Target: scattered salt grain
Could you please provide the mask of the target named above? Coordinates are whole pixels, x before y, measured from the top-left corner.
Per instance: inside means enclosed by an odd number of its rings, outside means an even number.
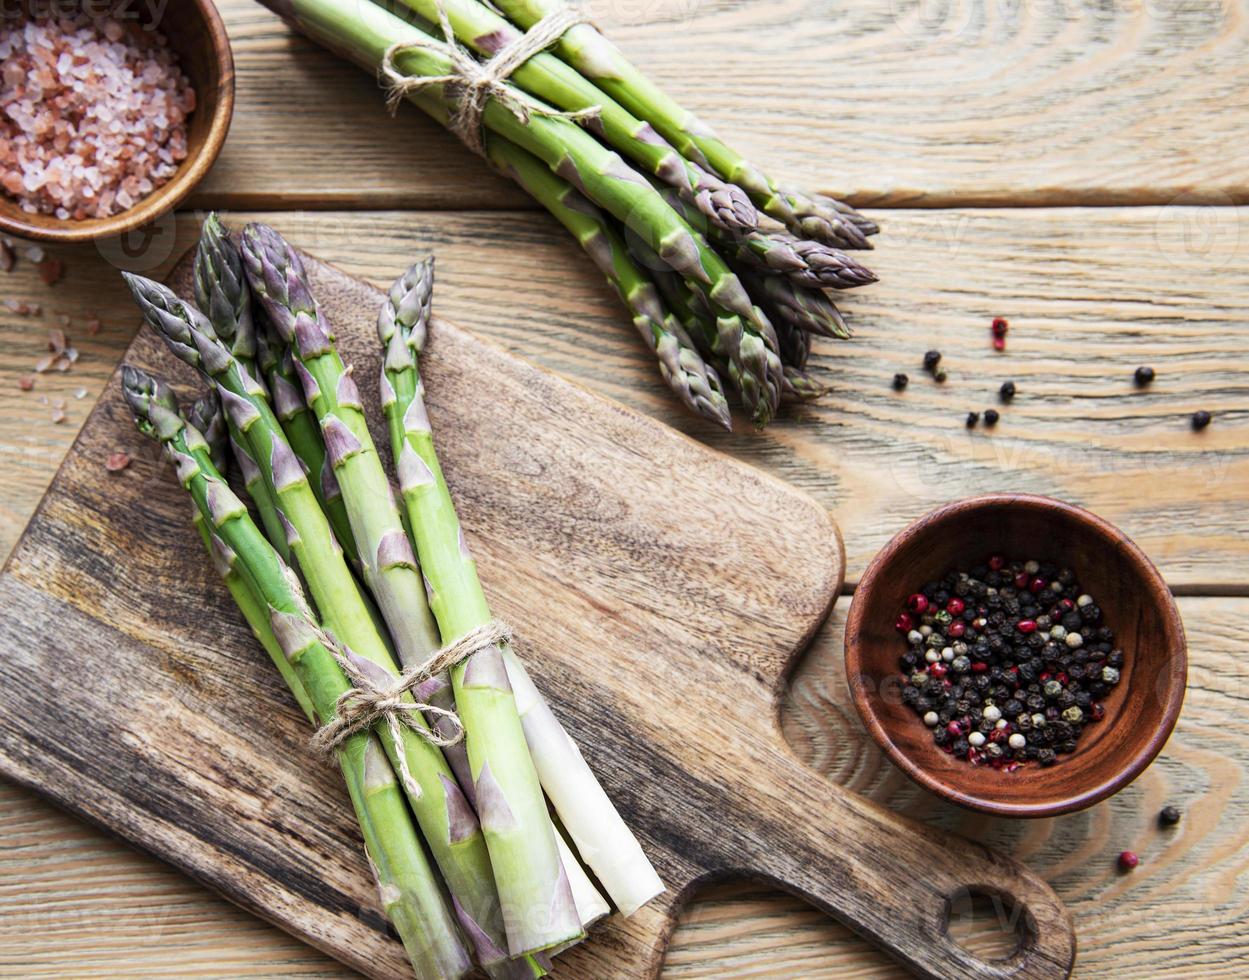
[[[87,396],[88,392],[86,388],[82,388],[80,387],[73,392],[75,400],[82,400]]]
[[[105,467],[108,472],[119,472],[127,468],[131,462],[131,458],[129,454],[123,451],[118,451],[109,455],[105,462]]]
[[[48,349],[54,353],[59,354],[65,351],[67,344],[66,337],[63,330],[56,328],[51,328],[48,333],[48,339],[47,343]]]
[[[4,307],[14,314],[22,316],[38,316],[41,312],[41,306],[38,304],[33,304],[8,298],[3,300]]]
[[[55,408],[52,413],[51,420],[54,424],[59,424],[65,421],[66,415],[62,408]]]
[[[39,358],[34,365],[34,371],[41,374],[47,372],[52,366],[57,357],[55,354],[48,354]]]
[[[110,216],[132,205],[168,180],[188,154],[186,117],[195,109],[195,93],[162,36],[111,18],[82,15],[9,21],[0,29],[0,187],[26,211],[77,220]],[[58,259],[46,259],[42,249],[34,246],[23,253],[50,286],[64,272]]]
[[[19,378],[18,385],[20,390],[24,391],[28,391],[32,390],[35,384],[35,377],[32,375],[26,375]]]
[[[48,286],[52,286],[62,277],[64,270],[63,264],[59,259],[53,258],[49,258],[38,264],[38,272],[43,283]],[[63,218],[60,220],[67,220],[67,218]]]

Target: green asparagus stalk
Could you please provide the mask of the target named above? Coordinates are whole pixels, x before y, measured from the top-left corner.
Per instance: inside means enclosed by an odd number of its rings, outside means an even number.
[[[564,111],[576,112],[597,109],[597,117],[592,124],[605,141],[648,173],[673,188],[709,221],[738,233],[757,229],[758,213],[744,192],[684,158],[646,123],[636,118],[574,69],[552,54],[540,51],[516,68],[509,80],[518,87]],[[440,4],[457,41],[487,60],[520,38],[522,32],[486,4],[475,0],[402,0],[423,23],[419,26],[434,34],[440,33]]]
[[[817,381],[803,369],[790,365],[785,365],[785,395],[803,401],[819,399],[828,393],[828,388]]]
[[[738,267],[736,271],[752,296],[764,309],[777,330],[779,342],[783,324],[821,336],[843,339],[851,337],[849,328],[833,301],[822,290],[800,287],[784,277],[759,275],[746,268]],[[784,359],[784,346],[781,342],[782,359]]]
[[[252,367],[257,351],[256,325],[253,318],[250,298],[237,250],[229,238],[229,233],[216,213],[210,213],[202,225],[193,266],[194,292],[197,306],[204,312],[220,339],[229,346],[232,354],[254,375]]]
[[[255,379],[256,333],[249,295],[237,253],[217,215],[212,212],[203,223],[193,265],[194,289],[199,305],[204,309],[218,336],[249,375]],[[230,438],[249,495],[255,504],[268,537],[286,562],[290,560],[290,553],[273,494],[265,484],[258,468],[232,423],[227,419]]]
[[[294,555],[323,621],[348,650],[356,667],[384,685],[399,674],[390,652],[377,628],[301,466],[290,447],[262,389],[255,385],[215,334],[206,318],[163,286],[137,276],[123,273],[148,323],[161,334],[173,351],[215,383],[227,414],[231,415],[276,497]],[[505,959],[503,922],[490,871],[490,858],[478,822],[439,749],[405,725],[398,740],[385,727],[378,734],[394,769],[409,772],[416,785],[403,784],[406,795],[455,903],[455,911],[483,966]]]
[[[327,462],[319,428],[314,416],[305,402],[292,359],[279,338],[271,337],[262,312],[257,311],[257,319],[262,322],[257,331],[258,352],[257,362],[271,394],[273,409],[294,452],[307,469],[312,487],[330,522],[336,537],[350,561],[357,562],[359,556],[341,492],[331,466]]]
[[[459,635],[490,621],[491,614],[438,460],[425,407],[417,362],[424,342],[431,269],[423,263],[413,267],[393,285],[379,315],[378,333],[385,350],[381,388],[404,505],[430,587],[430,605],[445,635]],[[537,776],[582,856],[622,912],[627,916],[663,890],[663,884],[572,741],[537,690],[509,644],[482,654],[481,677],[518,712],[518,725],[508,735],[520,734],[529,750],[518,754],[514,764]],[[494,792],[483,794],[484,763],[475,756],[471,740],[468,749],[477,777],[477,799],[484,826],[492,823],[500,803]],[[480,666],[472,662],[453,671],[458,707],[466,709],[462,692],[475,686],[470,676]],[[489,766],[500,780],[508,770]],[[539,791],[535,806],[546,810]],[[531,819],[543,822],[536,811]]]
[[[252,223],[243,232],[243,257],[252,291],[293,353],[308,403],[319,418],[327,454],[339,482],[362,558],[365,578],[378,602],[402,657],[425,658],[438,646],[438,629],[426,603],[426,589],[380,459],[374,447],[356,387],[330,339],[330,330],[314,299],[299,257],[273,229]],[[536,778],[526,780],[528,756],[511,692],[496,689],[487,651],[474,655],[451,671],[456,707],[463,724],[481,825],[494,877],[511,955],[519,956],[581,937],[582,932],[557,853]],[[443,633],[455,638],[483,622]],[[479,887],[490,887],[489,874]]]
[[[740,275],[740,267],[745,267],[764,274],[785,276],[798,286],[809,288],[848,289],[877,282],[875,274],[843,251],[814,240],[803,240],[784,232],[767,232],[759,230],[743,233],[728,232],[708,222],[669,188],[657,185],[661,193],[677,213],[699,232],[706,235],[729,262],[731,268]]]
[[[175,465],[180,484],[190,493],[210,535],[211,545],[252,592],[251,606],[268,610],[268,635],[292,669],[322,724],[335,716],[338,698],[351,686],[307,620],[310,614],[295,579],[208,459],[208,450],[201,435],[183,423],[170,390],[129,366],[123,372],[123,389],[140,431],[160,440]],[[384,910],[400,935],[418,978],[460,978],[468,975],[472,966],[436,877],[426,858],[389,763],[373,737],[361,732],[344,741],[337,753],[378,883]]]
[[[276,643],[268,623],[268,612],[256,599],[242,575],[235,566],[237,557],[215,537],[211,528],[199,510],[193,508],[192,519],[213,565],[223,580],[256,638],[267,652],[309,721],[315,724],[314,709],[293,668]],[[229,459],[229,440],[226,424],[217,396],[211,393],[193,402],[184,416],[188,425],[202,434],[210,463],[223,476]]]
[[[730,411],[717,375],[675,327],[671,314],[665,310],[653,283],[631,258],[624,241],[595,206],[533,156],[502,139],[490,137],[486,144],[491,161],[511,176],[569,230],[618,293],[632,315],[635,328],[658,358],[661,375],[683,404],[726,429],[731,429]]]
[[[802,240],[786,233],[750,232],[734,238],[709,228],[709,235],[726,257],[768,275],[783,275],[799,286],[810,288],[848,289],[870,284],[878,281],[874,273],[843,251],[813,240]]]
[[[773,329],[719,255],[678,216],[644,177],[631,170],[620,157],[570,120],[532,111],[522,119],[493,97],[485,105],[483,120],[485,127],[531,153],[628,228],[718,309],[719,344],[756,425],[767,425],[779,402],[782,370]],[[343,0],[266,0],[275,10],[318,41],[377,72],[392,44],[431,41],[431,36],[380,7]],[[394,60],[396,68],[406,76],[446,77],[453,67],[447,57],[426,48],[400,50]],[[435,84],[408,93],[409,99],[445,125],[449,114],[447,85]]]
[[[211,460],[215,468],[224,475],[228,469],[229,451],[229,438],[227,425],[224,414],[221,410],[220,400],[213,391],[197,399],[186,412],[186,422],[201,433],[209,447]]]
[[[686,158],[710,169],[728,182],[742,188],[763,211],[786,225],[794,234],[844,248],[871,248],[860,222],[851,221],[837,208],[823,199],[779,188],[777,183],[718,138],[704,122],[672,100],[627,59],[618,48],[589,23],[570,27],[554,48],[557,55],[640,119],[646,120]],[[495,5],[517,26],[526,30],[563,6],[563,0],[495,0]]]

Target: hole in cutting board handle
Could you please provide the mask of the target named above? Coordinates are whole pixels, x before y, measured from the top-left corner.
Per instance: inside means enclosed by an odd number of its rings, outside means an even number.
[[[970,954],[990,964],[1007,964],[1036,940],[1037,929],[1035,921],[1025,906],[1010,895],[999,890],[976,887],[970,887],[959,890],[947,898],[943,916],[946,935]]]

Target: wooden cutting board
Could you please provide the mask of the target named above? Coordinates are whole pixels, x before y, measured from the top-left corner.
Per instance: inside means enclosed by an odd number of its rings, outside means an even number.
[[[926,976],[1061,977],[1069,975],[1076,945],[1069,917],[1048,886],[1020,864],[966,840],[908,821],[821,779],[797,760],[779,733],[778,698],[791,666],[835,602],[844,576],[839,530],[819,505],[787,485],[483,343],[454,325],[437,321],[422,366],[440,453],[496,613],[516,626],[530,668],[669,885],[665,895],[627,921],[616,916],[557,962],[556,976],[594,980],[655,976],[682,904],[701,883],[728,875],[755,876],[806,897]],[[407,976],[406,960],[381,915],[338,773],[308,752],[306,724],[216,579],[187,520],[188,502],[154,447],[135,432],[114,380],[92,413],[0,579],[0,772],[169,861],[234,901],[374,978]],[[375,405],[379,357],[372,323],[382,294],[332,267],[309,260],[314,283],[367,400]],[[1021,933],[1020,951],[1007,961],[984,963],[953,942],[946,931],[951,898],[968,890],[999,897]],[[144,329],[126,359],[194,390],[193,375]],[[121,448],[137,457],[128,471],[110,475],[103,460]],[[174,273],[174,286],[187,295],[188,263]]]

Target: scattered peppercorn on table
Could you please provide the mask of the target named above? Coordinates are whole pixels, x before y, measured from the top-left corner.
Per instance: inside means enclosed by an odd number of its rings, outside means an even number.
[[[879,0],[846,8],[812,0],[776,21],[767,4],[602,6],[592,12],[650,74],[794,182],[848,195],[884,226],[870,263],[882,282],[844,302],[857,339],[817,350],[811,368],[834,392],[819,403],[790,408],[761,436],[742,421],[731,436],[682,413],[654,372],[652,355],[626,330],[618,304],[571,239],[522,195],[412,109],[392,124],[370,79],[290,32],[252,0],[222,0],[239,70],[238,114],[220,161],[183,216],[160,225],[145,243],[55,250],[66,272],[50,287],[20,251],[14,271],[0,274],[0,298],[41,308],[37,315],[0,307],[0,442],[10,463],[0,474],[0,554],[7,554],[138,325],[116,265],[159,277],[194,238],[197,208],[230,208],[232,225],[261,219],[320,256],[384,286],[418,253],[438,252],[440,313],[502,345],[802,487],[834,511],[845,535],[850,582],[896,530],[942,501],[993,489],[1048,493],[1086,505],[1132,534],[1179,594],[1191,653],[1189,695],[1177,730],[1158,762],[1121,795],[1082,814],[1027,823],[963,813],[922,793],[887,763],[862,731],[840,668],[844,596],[784,695],[784,726],[797,753],[822,773],[891,807],[1015,854],[1046,876],[1071,910],[1080,942],[1077,976],[1233,975],[1249,937],[1248,724],[1241,707],[1249,680],[1235,623],[1249,615],[1249,395],[1242,380],[1249,363],[1249,219],[1239,162],[1249,150],[1249,120],[1222,96],[1224,85],[1249,82],[1249,23],[1241,2],[1172,11],[1119,5],[1110,13],[1034,11],[1023,21]],[[0,974],[28,977],[338,977],[348,970],[17,787],[0,785]],[[664,977],[897,975],[879,953],[807,906],[755,884],[714,888],[687,908],[665,962]],[[62,329],[80,355],[67,371],[40,374],[32,391],[19,384],[47,349],[49,329]],[[980,951],[1001,948],[993,915],[955,908],[954,932]],[[929,348],[941,351],[942,383],[922,363]],[[1000,350],[991,323],[1010,322]],[[1074,51],[1080,71],[1058,70]]]

